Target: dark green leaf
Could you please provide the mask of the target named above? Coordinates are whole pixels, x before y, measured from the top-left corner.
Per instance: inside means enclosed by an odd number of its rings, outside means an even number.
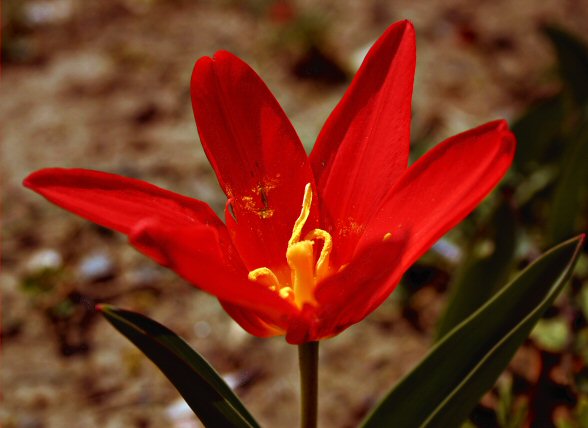
[[[482,226],[483,231],[474,242],[460,271],[451,285],[451,293],[445,311],[438,324],[436,336],[438,340],[480,307],[506,283],[511,268],[516,246],[517,225],[514,211],[509,201],[503,198],[486,225]]]
[[[182,339],[170,330],[150,319],[140,314],[106,305],[101,305],[99,309],[110,323],[144,353],[148,358],[152,360],[174,385],[205,426],[210,427],[246,427],[250,428],[259,426],[236,396],[206,360],[195,351]]]
[[[493,384],[543,313],[552,303],[567,281],[571,274],[583,242],[583,235],[553,248],[532,264],[481,308],[444,337],[429,353],[425,359],[394,388],[365,420],[363,428],[389,427],[419,428],[455,427],[465,420],[480,398]]]
[[[512,128],[517,140],[517,148],[514,162],[517,169],[524,172],[530,172],[545,161],[551,144],[556,140],[556,136],[560,133],[563,125],[566,110],[562,96],[558,96],[546,100],[537,105],[532,107],[513,124]]]
[[[577,232],[576,222],[583,211],[588,191],[588,118],[582,128],[573,139],[568,140],[567,150],[562,161],[560,175],[554,192],[549,219],[551,242],[557,242],[570,237]]]
[[[588,49],[584,43],[564,30],[553,26],[547,26],[544,30],[555,48],[558,57],[560,72],[570,94],[577,103],[582,106],[588,104]]]

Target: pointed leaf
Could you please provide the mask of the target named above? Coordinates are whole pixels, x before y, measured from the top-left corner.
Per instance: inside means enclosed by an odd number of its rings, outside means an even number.
[[[205,426],[210,427],[252,428],[259,426],[237,397],[214,369],[210,366],[206,360],[195,351],[182,339],[170,330],[150,319],[140,314],[106,305],[100,305],[96,308],[101,311],[108,321],[121,333],[143,352],[147,357],[152,360],[173,384]]]
[[[580,40],[573,35],[560,28],[552,26],[547,26],[544,31],[551,41],[556,51],[558,57],[560,72],[570,94],[579,105],[585,105],[588,101],[588,47]]]
[[[561,164],[561,173],[557,181],[557,185],[554,192],[551,207],[549,222],[551,242],[557,242],[570,237],[577,231],[576,222],[585,210],[588,188],[588,169],[585,164],[588,157],[588,119],[573,139],[567,140],[568,146]]]
[[[392,426],[407,428],[417,427],[424,428],[459,426],[465,420],[480,398],[493,384],[543,313],[552,303],[571,275],[584,240],[583,235],[558,245],[550,250],[526,269],[491,300],[443,338],[429,353],[426,358],[389,393],[362,425],[365,428]]]
[[[484,228],[487,231],[478,237],[451,286],[451,293],[445,311],[438,324],[436,338],[440,339],[480,307],[505,284],[512,266],[516,245],[516,238],[517,228],[514,210],[509,201],[503,198],[488,221]]]
[[[564,100],[562,96],[557,96],[543,101],[537,105],[533,106],[520,117],[517,120],[512,126],[512,130],[516,137],[517,141],[517,150],[515,156],[514,162],[517,169],[527,172],[531,172],[546,160],[550,147],[555,141],[556,137],[561,131],[566,112]]]

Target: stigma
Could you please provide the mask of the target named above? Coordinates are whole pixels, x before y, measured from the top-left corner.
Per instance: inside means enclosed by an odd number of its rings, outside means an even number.
[[[277,292],[282,298],[293,301],[300,309],[306,304],[317,305],[314,296],[315,285],[330,274],[329,256],[332,250],[332,238],[329,233],[321,229],[310,230],[302,239],[302,231],[309,216],[312,203],[312,190],[309,182],[305,187],[301,212],[294,224],[291,236],[289,240],[285,256],[285,260],[290,272],[290,277],[287,283],[282,283],[271,269],[262,267],[250,271],[248,275],[249,280],[263,284],[273,291]],[[317,241],[322,241],[322,248],[315,262],[315,245]]]

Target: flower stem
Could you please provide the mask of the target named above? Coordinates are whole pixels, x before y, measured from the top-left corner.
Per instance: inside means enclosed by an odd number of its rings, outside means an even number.
[[[309,342],[298,345],[301,388],[301,428],[317,428],[318,391],[318,356],[319,342]]]

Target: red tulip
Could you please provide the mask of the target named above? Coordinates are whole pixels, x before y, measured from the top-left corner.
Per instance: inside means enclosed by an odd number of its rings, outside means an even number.
[[[516,142],[505,121],[491,122],[440,143],[408,168],[412,88],[415,64],[415,36],[412,24],[405,21],[391,25],[371,49],[344,97],[327,120],[309,157],[276,99],[254,71],[238,58],[221,50],[213,58],[205,57],[196,62],[191,83],[192,103],[202,145],[228,199],[224,224],[206,203],[164,190],[142,181],[96,171],[73,169],[44,169],[29,175],[24,184],[58,205],[103,226],[125,233],[136,248],[171,269],[198,287],[218,297],[226,311],[249,333],[263,337],[285,334],[288,342],[296,344],[330,337],[369,315],[394,289],[404,272],[448,230],[464,218],[495,186],[507,170],[513,157]]]

